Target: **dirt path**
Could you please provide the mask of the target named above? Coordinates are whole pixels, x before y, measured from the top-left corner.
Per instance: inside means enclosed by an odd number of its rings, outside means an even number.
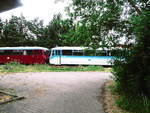
[[[24,100],[18,101],[6,104],[7,105],[0,106],[0,112],[5,113],[104,113],[102,108],[101,101],[101,89],[102,85],[106,80],[110,79],[110,73],[96,72],[44,72],[40,73],[20,73],[9,75],[8,75],[1,77],[0,75],[0,86],[15,89],[15,90],[19,96],[24,96],[27,98]]]

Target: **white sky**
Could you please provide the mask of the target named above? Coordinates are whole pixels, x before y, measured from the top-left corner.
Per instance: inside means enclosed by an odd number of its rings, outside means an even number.
[[[26,19],[30,20],[34,19],[38,17],[40,19],[44,20],[44,24],[48,24],[53,17],[54,14],[58,14],[60,12],[62,15],[63,13],[63,18],[66,18],[66,15],[64,9],[67,5],[68,6],[70,0],[58,0],[61,2],[54,2],[57,0],[21,0],[22,4],[24,5],[20,7],[15,9],[11,10],[1,13],[0,14],[0,18],[5,19],[9,19],[12,15],[19,16],[20,16],[22,13],[24,17],[25,16]]]

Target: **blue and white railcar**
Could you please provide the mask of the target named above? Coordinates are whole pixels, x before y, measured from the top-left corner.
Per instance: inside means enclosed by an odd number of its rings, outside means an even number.
[[[113,56],[108,55],[110,54],[108,49],[98,49],[94,52],[90,49],[86,47],[56,47],[51,49],[51,54],[49,59],[49,63],[51,64],[58,65],[109,65],[107,66],[111,65],[111,62],[113,58]],[[92,54],[89,53],[93,52],[92,53]]]

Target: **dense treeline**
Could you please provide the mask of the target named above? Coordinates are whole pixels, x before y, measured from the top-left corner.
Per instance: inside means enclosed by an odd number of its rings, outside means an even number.
[[[0,45],[1,47],[10,46],[40,46],[44,47],[51,48],[56,46],[69,45],[63,36],[65,34],[72,28],[72,24],[70,20],[67,19],[63,20],[60,13],[59,15],[54,15],[53,19],[50,21],[48,25],[44,25],[42,20],[40,20],[37,18],[33,20],[26,20],[24,16],[16,17],[18,16],[13,16],[8,20],[2,21],[0,18]]]

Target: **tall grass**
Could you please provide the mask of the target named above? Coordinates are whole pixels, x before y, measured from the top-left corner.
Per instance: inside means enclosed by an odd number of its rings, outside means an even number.
[[[122,92],[118,91],[118,87],[117,89],[115,85],[114,86],[110,86],[109,89],[110,89],[112,94],[116,96],[118,98],[115,98],[116,105],[122,109],[128,112],[133,113],[150,113],[150,100],[147,96],[141,95],[138,96],[134,95],[127,95]]]
[[[141,96],[137,97],[131,96],[129,97],[128,95],[128,97],[124,95],[121,95],[118,99],[117,101],[116,99],[116,104],[123,109],[124,109],[133,113],[150,113],[150,100],[145,96]]]
[[[12,63],[8,63],[4,65],[1,65],[0,68],[0,73],[6,73],[21,72],[65,72],[76,71],[74,72],[79,71],[99,71],[97,72],[101,71],[105,71],[109,72],[110,71],[110,67],[109,69],[107,69],[101,66],[51,66],[47,64],[42,64],[26,65],[21,64],[14,62],[10,62]]]
[[[11,62],[9,63],[4,64],[6,65],[1,65],[0,72],[2,73],[6,73],[13,72],[11,73],[16,72],[24,72],[26,68],[25,69],[26,66],[16,62]]]

